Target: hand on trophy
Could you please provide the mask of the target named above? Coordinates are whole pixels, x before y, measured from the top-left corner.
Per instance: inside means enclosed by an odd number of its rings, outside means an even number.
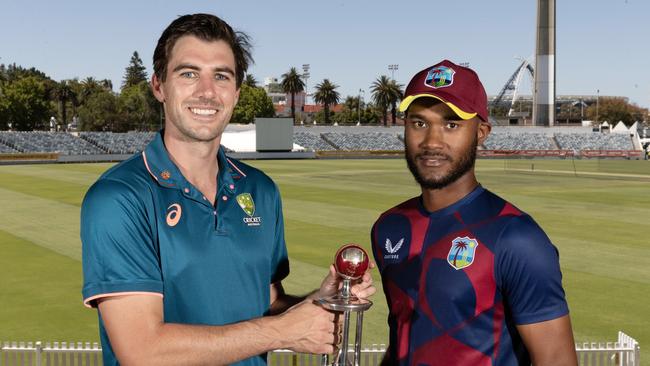
[[[328,274],[322,282],[319,291],[311,296],[310,297],[314,299],[319,299],[333,296],[338,294],[343,284],[344,278],[338,274],[335,265],[331,263]],[[368,268],[350,289],[352,295],[365,300],[375,294],[376,290],[374,286],[372,277],[369,270],[375,268],[375,264],[370,260]]]
[[[330,267],[330,273],[323,282],[320,291],[318,303],[326,309],[338,312],[343,315],[342,331],[338,331],[338,321],[337,325],[336,349],[333,360],[330,361],[329,354],[324,354],[320,364],[327,366],[346,366],[350,365],[358,366],[360,361],[361,344],[363,317],[363,312],[367,310],[372,306],[372,302],[366,299],[376,292],[368,269],[375,267],[370,261],[366,251],[356,244],[348,244],[341,247],[337,252],[334,259],[334,265]],[[356,313],[356,325],[354,346],[352,355],[348,355],[350,319],[352,313]]]
[[[334,312],[328,311],[309,300],[305,300],[295,305],[279,316],[280,320],[278,324],[278,334],[282,335],[279,339],[286,343],[278,348],[287,348],[299,353],[310,353],[315,354],[332,353],[335,349],[335,345],[340,339],[337,335],[339,327],[337,323],[338,318]]]

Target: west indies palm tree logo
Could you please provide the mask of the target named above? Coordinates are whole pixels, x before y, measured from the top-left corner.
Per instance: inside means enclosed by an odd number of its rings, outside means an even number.
[[[468,237],[458,237],[453,240],[447,259],[448,262],[454,269],[459,270],[468,267],[473,263],[478,243],[476,239],[472,239]]]
[[[429,71],[425,80],[425,85],[434,88],[438,88],[447,87],[453,84],[453,76],[455,72],[452,68],[445,66],[438,66],[433,68]]]

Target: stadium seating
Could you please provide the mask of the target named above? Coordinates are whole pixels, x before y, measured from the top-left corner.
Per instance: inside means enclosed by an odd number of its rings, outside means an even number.
[[[492,150],[553,150],[558,148],[554,146],[551,136],[541,133],[514,133],[507,132],[503,133],[494,133],[490,134],[483,144],[485,149]]]
[[[340,150],[349,151],[398,151],[403,150],[404,146],[402,141],[395,135],[387,133],[376,132],[354,133],[347,133],[329,132],[321,134],[322,138]]]
[[[29,153],[58,153],[62,155],[78,155],[101,154],[103,151],[84,140],[78,138],[68,133],[58,132],[31,131],[33,132],[0,132],[0,142],[5,144],[20,152]]]
[[[2,143],[0,143],[0,152],[1,154],[14,153],[19,153],[19,151],[9,146]]]
[[[293,136],[294,140],[294,143],[308,149],[315,151],[333,151],[337,149],[321,138],[320,134],[313,133],[307,132],[294,132]]]
[[[80,137],[107,152],[110,154],[132,154],[143,150],[146,146],[155,136],[156,132],[133,132],[123,133],[101,132],[81,132]]]
[[[608,133],[592,132],[588,129],[548,128],[511,128],[495,127],[481,147],[485,153],[511,153],[535,152],[535,156],[554,156],[559,154],[601,151],[613,152],[610,156],[617,156],[615,152],[635,152],[635,141],[626,133]],[[45,153],[54,152],[63,155],[72,155],[133,154],[143,150],[155,136],[156,132],[133,132],[123,133],[101,132],[82,132],[77,136],[68,133],[35,131],[31,132],[5,132],[0,132],[0,153]],[[294,143],[308,150],[317,151],[403,151],[404,146],[403,128],[365,127],[337,127],[329,126],[309,127],[296,126],[293,133]],[[226,130],[224,136],[229,133],[248,138],[245,130],[240,131],[236,125],[234,129]],[[239,152],[239,148],[228,145],[227,152]],[[249,137],[255,139],[253,132]],[[244,126],[253,131],[251,126]]]
[[[582,151],[583,150],[634,150],[631,138],[627,134],[609,133],[573,134],[556,134],[555,138],[558,144],[561,149]]]

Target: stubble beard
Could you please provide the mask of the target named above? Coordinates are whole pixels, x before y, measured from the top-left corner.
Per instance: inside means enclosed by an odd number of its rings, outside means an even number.
[[[409,150],[408,145],[405,144],[405,156],[408,167],[418,184],[424,189],[441,189],[446,187],[455,182],[473,168],[475,164],[478,139],[476,136],[473,141],[468,150],[455,161],[450,155],[443,154],[447,160],[451,162],[451,167],[449,172],[443,176],[439,177],[426,177],[419,171],[416,160],[419,156],[436,155],[442,155],[439,153],[434,153],[428,152],[422,153],[416,156]]]

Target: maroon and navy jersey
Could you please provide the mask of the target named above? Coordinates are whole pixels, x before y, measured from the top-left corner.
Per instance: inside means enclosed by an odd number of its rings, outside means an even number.
[[[390,365],[470,365],[475,366],[500,365],[530,365],[530,357],[515,326],[556,319],[569,313],[561,280],[558,252],[543,231],[532,218],[501,198],[479,186],[464,198],[450,206],[435,212],[428,212],[423,206],[421,197],[412,198],[382,214],[372,229],[372,249],[381,274],[383,286],[389,308],[390,344],[388,354]]]

